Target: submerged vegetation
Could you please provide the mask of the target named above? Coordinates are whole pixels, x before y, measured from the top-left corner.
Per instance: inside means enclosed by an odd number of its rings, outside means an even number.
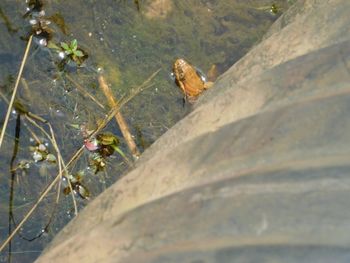
[[[288,5],[287,1],[248,1],[244,5],[230,1],[203,1],[198,5],[185,1],[117,1],[113,0],[87,1],[79,0],[63,4],[58,1],[43,2],[39,0],[19,1],[6,0],[0,4],[0,30],[3,36],[0,40],[0,118],[2,137],[0,141],[0,244],[0,260],[15,258],[19,261],[33,260],[38,254],[12,254],[12,249],[41,251],[42,247],[73,216],[91,199],[120,177],[122,173],[133,166],[133,162],[145,148],[188,112],[188,108],[182,105],[182,95],[169,76],[172,63],[179,57],[185,57],[205,71],[213,68],[221,73],[241,57],[263,34],[268,27]],[[50,237],[45,239],[38,239],[44,236]],[[9,250],[4,252],[6,245]]]

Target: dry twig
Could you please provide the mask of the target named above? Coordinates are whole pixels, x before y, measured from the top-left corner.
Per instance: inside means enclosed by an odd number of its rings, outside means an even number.
[[[102,103],[101,103],[91,94],[87,91],[78,83],[72,78],[67,74],[66,77],[69,81],[73,83],[76,87],[84,96],[89,98],[94,101],[97,105],[103,109],[105,109],[105,108]]]
[[[112,108],[107,116],[95,131],[90,136],[94,136],[104,128],[107,124],[120,109],[123,106],[134,97],[141,92],[146,89],[152,86],[149,82],[157,75],[160,69],[155,72],[143,83],[138,87],[134,91],[131,95],[122,101],[117,105],[113,108]],[[61,170],[56,176],[53,180],[40,195],[38,199],[31,209],[27,213],[21,221],[12,232],[5,241],[1,244],[0,249],[0,253],[12,239],[14,236],[28,219],[32,214],[41,202],[49,192],[56,184],[63,175],[63,170]],[[79,150],[77,150],[70,160],[66,165],[67,169],[72,165],[74,161],[78,159],[81,155],[84,149],[83,145]]]
[[[24,67],[25,64],[28,56],[32,40],[32,35],[30,35],[26,48],[22,61],[18,75],[16,81],[12,96],[8,107],[5,119],[3,126],[1,130],[0,141],[0,148],[1,148],[5,133],[9,119],[9,118],[14,101],[18,88],[19,83]]]
[[[64,175],[67,176],[68,176],[69,172],[68,174],[67,166],[64,162],[63,158],[58,147],[55,137],[53,129],[50,123],[46,122],[49,127],[51,136],[39,125],[32,119],[28,116],[26,116],[28,121],[41,130],[44,135],[49,139],[55,149],[55,150],[57,154],[57,158],[60,165],[59,167],[60,169],[59,173],[61,176],[62,177],[61,167],[63,167]],[[71,193],[73,203],[75,211],[75,215],[79,214],[78,213],[77,205],[76,202],[73,189],[69,179],[67,177],[67,180]]]
[[[120,111],[118,111],[114,116],[124,138],[134,158],[138,158],[140,154],[139,150],[138,150],[135,142],[130,132],[128,125]],[[118,106],[118,104],[110,88],[106,82],[105,78],[101,75],[98,78],[99,83],[100,87],[104,94],[107,100],[110,107],[113,108]]]

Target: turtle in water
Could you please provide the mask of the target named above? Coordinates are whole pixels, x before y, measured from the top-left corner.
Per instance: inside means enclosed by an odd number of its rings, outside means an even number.
[[[187,102],[193,103],[200,94],[205,90],[209,88],[213,85],[213,82],[207,81],[203,74],[202,74],[193,66],[182,58],[179,58],[174,62],[173,67],[173,71],[175,78],[175,82],[179,88],[183,91],[184,95],[184,101],[189,101]]]

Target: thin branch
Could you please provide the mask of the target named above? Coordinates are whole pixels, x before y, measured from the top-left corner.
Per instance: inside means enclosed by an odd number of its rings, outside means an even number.
[[[28,121],[41,130],[50,141],[55,149],[57,156],[58,161],[62,164],[63,170],[65,172],[66,178],[68,175],[69,174],[67,168],[67,167],[64,162],[56,141],[55,137],[54,132],[50,123],[47,123],[50,129],[51,136],[39,125],[32,119],[28,116],[26,116]],[[74,207],[75,211],[75,215],[79,214],[78,213],[78,211],[73,189],[69,179],[67,178],[68,184],[70,188]],[[63,174],[61,171],[58,173],[62,175]]]
[[[8,105],[9,102],[7,98],[1,91],[0,89],[0,96]]]
[[[33,206],[27,213],[21,221],[13,231],[3,243],[0,247],[0,253],[14,236],[33,213],[40,203],[54,186],[55,186],[57,182],[62,176],[62,172],[58,174],[57,175],[41,194],[36,202]],[[74,160],[80,156],[84,149],[83,145],[74,155],[71,159],[67,164],[67,168],[68,167],[72,164]]]
[[[101,103],[91,94],[87,91],[78,83],[72,78],[67,74],[66,73],[66,78],[76,86],[76,87],[84,96],[89,98],[94,101],[97,105],[103,109],[105,109],[105,108],[102,103]]]
[[[56,176],[56,177],[51,183],[44,191],[40,196],[36,203],[34,205],[28,212],[17,226],[13,231],[3,243],[0,247],[0,253],[4,248],[10,241],[18,231],[31,215],[35,210],[40,203],[45,197],[51,189],[57,182],[57,181],[60,177],[61,176]]]
[[[90,136],[90,137],[94,136],[102,130],[111,120],[120,109],[127,103],[137,95],[141,92],[153,86],[153,84],[149,84],[150,81],[159,73],[161,69],[159,69],[153,73],[149,78],[136,88],[132,90],[131,94],[128,97],[124,98],[117,103],[117,105],[112,108],[111,109],[108,114],[95,130]]]
[[[12,96],[8,107],[5,119],[3,126],[1,130],[0,141],[0,148],[1,148],[5,133],[9,119],[11,111],[14,101],[18,88],[19,82],[27,59],[32,41],[32,35],[30,35],[26,48],[22,61],[18,75],[16,81]]]
[[[137,159],[140,155],[140,153],[132,136],[127,123],[126,122],[123,116],[119,110],[114,116],[122,134],[133,157]],[[98,77],[99,85],[105,96],[110,107],[112,108],[118,106],[118,104],[110,88],[106,82],[105,78],[101,75]]]
[[[77,205],[73,190],[72,185],[68,177],[68,170],[66,165],[61,154],[56,141],[54,132],[52,127],[50,123],[48,123],[48,127],[49,126],[52,139],[52,143],[54,146],[58,156],[58,158],[60,161],[63,167],[63,169],[67,178],[67,181],[70,189],[75,211],[75,215],[78,215],[78,212]],[[60,182],[61,184],[61,181]]]
[[[56,175],[56,176],[50,184],[46,188],[41,194],[36,202],[33,206],[27,213],[21,221],[5,241],[1,244],[0,248],[0,252],[2,251],[14,236],[28,219],[32,214],[51,189],[55,186],[57,182],[62,176],[63,170]],[[112,119],[116,112],[118,112],[122,106],[123,106],[140,92],[152,86],[147,84],[153,79],[160,70],[160,69],[155,72],[143,83],[128,97],[119,103],[116,107],[112,109],[107,116],[100,125],[91,136],[96,135],[99,131],[103,129],[108,122]],[[75,160],[79,158],[83,151],[86,146],[82,146],[79,150],[77,150],[70,160],[66,165],[67,169]]]

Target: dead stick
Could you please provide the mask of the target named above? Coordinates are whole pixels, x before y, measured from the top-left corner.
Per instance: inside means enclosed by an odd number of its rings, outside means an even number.
[[[38,200],[33,206],[27,213],[11,234],[0,246],[0,253],[7,244],[11,241],[14,236],[28,219],[38,206],[39,204],[53,187],[54,187],[57,182],[62,176],[63,170],[61,170],[56,176],[52,182],[48,185],[44,192],[42,192]],[[111,109],[107,116],[99,126],[93,133],[92,136],[94,136],[114,117],[115,113],[119,111],[121,107],[131,100],[131,99],[142,91],[152,86],[153,85],[146,85],[159,73],[160,69],[155,72],[143,83],[133,92],[133,94],[128,97],[123,101]],[[71,166],[73,162],[77,160],[82,154],[85,147],[83,146],[78,149],[70,160],[66,165],[67,168]]]
[[[22,60],[19,72],[17,76],[16,82],[15,85],[10,102],[9,103],[8,109],[6,113],[5,119],[2,128],[0,136],[0,148],[1,148],[5,133],[9,119],[12,107],[14,103],[15,97],[16,96],[19,83],[28,55],[30,48],[32,40],[32,36],[31,34],[27,43],[26,49]]]
[[[130,132],[127,124],[124,118],[120,112],[118,112],[120,111],[116,112],[114,116],[118,124],[124,138],[132,154],[135,158],[137,158],[141,155],[134,141]],[[111,90],[107,84],[105,79],[101,74],[98,78],[99,83],[100,87],[102,90],[107,99],[108,103],[111,108],[115,108],[118,104]]]

